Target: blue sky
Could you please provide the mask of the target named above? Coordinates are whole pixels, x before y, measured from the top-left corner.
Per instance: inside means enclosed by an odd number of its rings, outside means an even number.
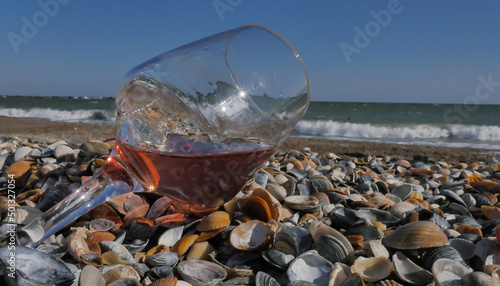
[[[312,90],[312,100],[323,101],[454,103],[500,104],[500,16],[500,1],[412,1],[408,0],[360,1],[262,1],[253,0],[165,1],[113,1],[41,0],[37,1],[0,1],[0,94],[79,96],[114,96],[125,73],[136,65],[159,54],[194,40],[248,23],[255,23],[270,27],[285,37],[301,55],[309,74]],[[58,11],[49,16],[39,3],[46,3],[52,10],[57,2]],[[23,19],[33,24],[38,31],[34,32],[26,28]],[[390,16],[390,22],[383,16],[378,22],[374,14]],[[351,53],[341,50],[342,44]]]

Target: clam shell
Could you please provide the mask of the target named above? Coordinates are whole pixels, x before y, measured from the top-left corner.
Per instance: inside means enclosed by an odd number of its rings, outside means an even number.
[[[95,219],[90,222],[89,229],[93,232],[104,232],[112,229],[115,225],[115,224],[113,221],[105,219]]]
[[[384,245],[391,248],[400,249],[416,249],[434,247],[442,246],[448,243],[448,238],[438,225],[425,221],[419,221],[410,223],[398,228],[394,231],[384,237],[383,240]]]
[[[500,280],[489,275],[483,272],[472,272],[467,274],[462,277],[463,285],[466,286],[500,286]]]
[[[398,251],[393,256],[393,262],[395,271],[399,278],[408,283],[415,285],[426,285],[432,282],[434,276],[430,272],[422,268],[409,259],[402,253]]]
[[[106,285],[106,281],[104,279],[102,275],[96,267],[90,265],[86,265],[82,270],[80,274],[79,285],[82,286],[104,286]]]
[[[386,224],[396,223],[400,220],[389,212],[376,209],[363,209],[361,210],[357,210],[353,213],[359,218],[366,219],[370,221],[377,221]]]
[[[439,259],[446,259],[453,260],[465,266],[466,264],[462,258],[460,254],[456,249],[449,245],[445,245],[434,249],[426,254],[425,254],[423,262],[424,267],[428,270],[431,270],[433,263]]]
[[[173,201],[169,198],[164,196],[156,200],[151,206],[146,216],[146,218],[153,220],[163,215],[168,208],[169,208],[172,202]]]
[[[404,218],[406,214],[407,213],[412,211],[415,210],[416,206],[410,203],[406,202],[400,202],[393,205],[390,210],[391,214],[392,214],[398,218]]]
[[[346,242],[336,237],[328,235],[322,235],[317,238],[315,250],[319,252],[325,258],[332,263],[340,262],[344,263],[348,263],[352,260],[354,253],[352,246],[348,241]]]
[[[270,221],[272,218],[272,216],[270,208],[267,202],[263,199],[259,197],[252,197],[246,201],[242,208],[242,211],[249,216],[253,218],[255,218],[261,221],[266,222]]]
[[[275,279],[265,272],[260,271],[256,274],[255,281],[255,285],[258,286],[280,286],[280,285]]]
[[[486,238],[481,240],[476,243],[475,254],[477,256],[484,262],[485,262],[487,257],[490,255],[500,252],[500,245],[494,240],[486,239]]]
[[[237,249],[244,250],[256,250],[261,248],[265,246],[269,243],[271,236],[273,232],[271,226],[267,224],[257,220],[253,220],[245,223],[241,224],[232,230],[230,236],[230,241],[231,245]]]
[[[181,239],[172,247],[171,251],[176,253],[180,256],[184,255],[195,242],[198,237],[198,235],[197,234],[193,234],[184,237]]]
[[[388,258],[384,257],[374,257],[368,258],[360,257],[355,260],[353,265],[351,268],[351,273],[357,273],[365,281],[370,282],[374,282],[385,278],[391,274],[392,270],[392,263]]]
[[[15,246],[15,277],[17,278],[15,281],[10,280],[9,285],[69,285],[76,277],[68,266],[60,259],[37,250],[20,246]],[[14,251],[7,246],[0,248],[0,261],[3,267],[5,274],[6,272],[6,267],[10,267],[10,260],[12,252]]]
[[[134,268],[128,265],[113,265],[113,268],[103,273],[103,277],[108,285],[118,280],[127,278],[134,279],[138,281],[141,279],[141,278],[137,272]]]
[[[169,277],[163,278],[162,278],[153,282],[147,286],[174,286],[178,285],[178,281],[176,277],[172,276]]]
[[[292,261],[287,271],[287,275],[290,281],[304,281],[314,283],[318,285],[327,285],[329,281],[330,274],[334,268],[332,263],[327,260],[319,255],[317,251],[311,250],[302,254]]]
[[[304,228],[297,226],[292,225],[288,224],[284,224],[278,228],[274,236],[273,243],[273,248],[285,254],[290,254],[296,257],[310,249],[312,244],[312,237],[309,231]]]
[[[192,260],[190,259],[199,260],[208,260],[209,258],[209,253],[211,253],[214,249],[214,248],[209,242],[203,241],[205,242],[197,242],[192,245],[186,257],[186,260]]]
[[[171,228],[166,231],[160,236],[158,240],[158,244],[167,245],[165,246],[172,247],[182,236],[184,227],[182,226],[178,226],[180,227]]]
[[[206,217],[196,226],[196,230],[201,232],[206,231],[210,231],[226,227],[230,224],[230,217],[228,213],[223,211],[217,211],[212,213]]]
[[[198,260],[189,260],[180,262],[178,266],[178,271],[182,278],[187,282],[195,286],[210,286],[215,285],[226,278],[227,274],[226,270],[220,266],[214,263],[206,261]]]
[[[465,267],[459,263],[453,260],[449,259],[442,258],[437,260],[436,260],[432,266],[432,271],[436,285],[441,286],[445,286],[460,285],[462,277],[463,277],[467,274],[472,272],[472,269]]]
[[[467,240],[459,238],[454,238],[449,240],[450,245],[456,249],[460,254],[463,259],[466,260],[471,259],[475,254],[475,248],[476,248],[475,244]]]
[[[155,254],[146,258],[145,263],[149,266],[153,267],[168,266],[170,267],[175,265],[178,261],[178,257],[177,253],[173,252],[161,252],[156,254]]]
[[[289,207],[295,210],[302,211],[314,211],[318,209],[320,204],[320,203],[317,197],[311,196],[295,195],[297,196],[290,196],[286,198],[285,199],[285,204]]]
[[[118,254],[119,258],[123,261],[127,261],[130,263],[136,262],[135,261],[132,255],[126,248],[126,247],[114,241],[101,241],[97,243],[100,245],[100,246],[103,253],[105,252],[112,251]]]
[[[487,219],[492,220],[500,220],[500,208],[496,207],[492,207],[484,205],[480,207],[483,214]]]

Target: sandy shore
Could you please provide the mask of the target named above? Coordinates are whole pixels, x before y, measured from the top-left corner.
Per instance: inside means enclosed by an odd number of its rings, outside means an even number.
[[[338,154],[349,154],[352,156],[375,155],[380,156],[389,156],[396,158],[412,159],[419,155],[419,160],[425,160],[453,162],[463,162],[484,161],[491,158],[496,155],[500,156],[500,150],[479,149],[416,145],[382,143],[378,143],[358,141],[346,141],[308,138],[288,137],[280,147],[280,150],[300,149],[306,146],[321,154],[332,152]],[[104,125],[80,123],[56,122],[47,120],[37,119],[16,118],[0,116],[0,136],[17,137],[43,142],[64,139],[73,139],[88,140],[92,139],[103,140],[116,137],[116,126],[112,125]]]

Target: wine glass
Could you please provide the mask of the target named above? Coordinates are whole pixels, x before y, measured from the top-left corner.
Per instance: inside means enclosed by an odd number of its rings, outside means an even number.
[[[310,87],[306,71],[299,55],[285,39],[269,28],[253,24],[243,26],[190,43],[155,57],[132,69],[126,76],[118,91],[116,100],[118,134],[114,149],[100,170],[76,191],[18,232],[18,240],[20,244],[34,247],[51,235],[101,203],[126,192],[155,192],[172,198],[174,212],[200,216],[215,210],[237,194],[283,141],[303,115],[309,103]]]

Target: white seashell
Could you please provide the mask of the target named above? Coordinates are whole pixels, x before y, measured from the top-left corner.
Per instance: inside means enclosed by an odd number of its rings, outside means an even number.
[[[318,285],[327,285],[330,278],[330,274],[334,268],[332,263],[327,260],[318,254],[318,252],[314,250],[310,250],[297,257],[290,265],[287,271],[288,278],[291,282],[296,281],[303,281],[310,282],[314,283]]]
[[[165,245],[169,247],[171,247],[181,239],[182,237],[184,227],[182,226],[178,226],[180,227],[171,228],[166,231],[159,237],[158,241],[158,245]]]
[[[399,278],[406,282],[414,285],[429,284],[433,279],[433,274],[419,266],[409,259],[402,253],[398,251],[393,256],[393,262],[395,271]]]
[[[437,286],[446,286],[461,285],[461,279],[467,274],[472,272],[472,269],[465,267],[459,263],[450,259],[442,258],[435,261],[432,266],[432,272]]]
[[[392,265],[391,261],[387,258],[383,257],[373,257],[369,258],[359,257],[354,262],[353,266],[351,266],[352,273],[356,273],[365,281],[369,282],[373,282],[384,279],[389,276],[392,271]]]
[[[406,213],[410,212],[414,210],[415,210],[416,206],[410,203],[406,202],[399,202],[397,203],[391,207],[390,211],[391,213],[392,214],[400,219],[405,217]]]
[[[28,154],[32,151],[32,148],[26,146],[22,146],[17,149],[14,154],[14,161],[18,161],[26,158]]]
[[[196,260],[189,260],[180,262],[177,269],[182,278],[187,282],[195,286],[208,286],[217,285],[218,283],[226,278],[227,274],[226,270],[220,266],[214,263],[206,261]]]

